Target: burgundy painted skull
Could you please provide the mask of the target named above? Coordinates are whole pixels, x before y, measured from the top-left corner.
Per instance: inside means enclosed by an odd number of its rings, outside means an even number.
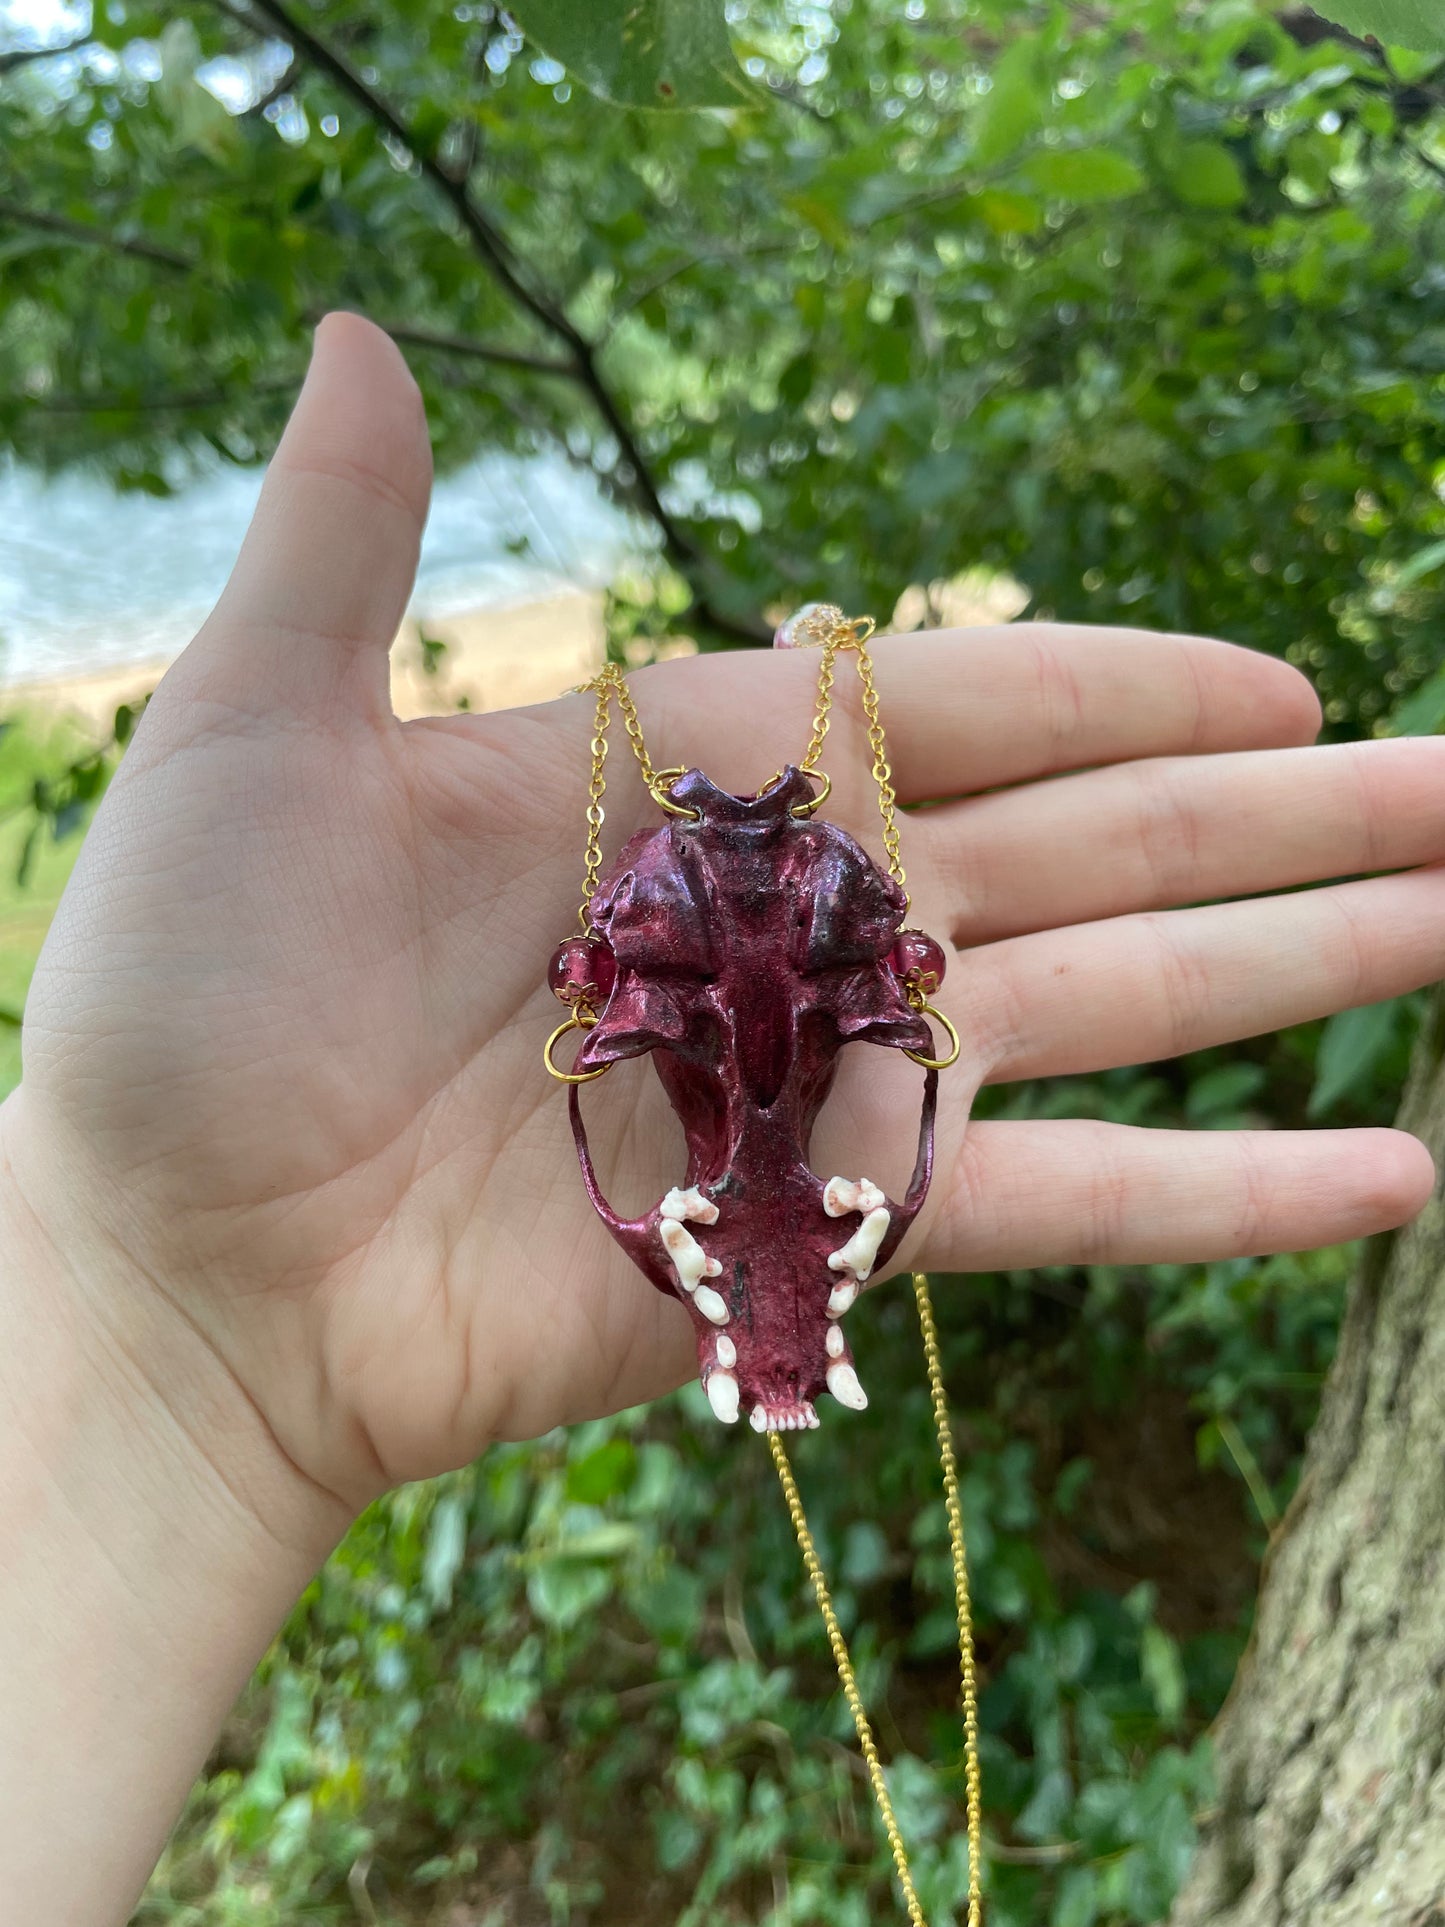
[[[809,1166],[810,1137],[846,1043],[863,1041],[931,1056],[934,1047],[916,987],[941,975],[942,952],[920,933],[899,933],[906,896],[845,831],[809,815],[815,798],[808,776],[791,766],[755,797],[732,797],[695,769],[675,781],[670,797],[693,814],[632,838],[590,902],[593,921],[609,994],[575,1061],[580,1073],[648,1052],[681,1123],[689,1155],[684,1180],[641,1218],[621,1219],[602,1197],[588,1148],[576,1084],[570,1089],[572,1125],[589,1197],[606,1226],[655,1287],[686,1304],[697,1332],[700,1373],[715,1414],[729,1423],[745,1408],[758,1431],[816,1426],[813,1398],[826,1387],[845,1405],[867,1405],[839,1321],[873,1270],[888,1260],[925,1199],[931,1174],[937,1072],[926,1070],[917,1160],[905,1199],[896,1203],[868,1180],[820,1179]],[[572,977],[588,971],[569,954]]]

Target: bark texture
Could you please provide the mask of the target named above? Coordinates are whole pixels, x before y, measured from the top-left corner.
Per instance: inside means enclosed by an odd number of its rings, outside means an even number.
[[[1445,1927],[1445,1199],[1441,1186],[1416,1224],[1370,1248],[1354,1281],[1339,1347],[1295,1502],[1283,1522],[1266,1563],[1254,1640],[1217,1728],[1220,1803],[1204,1827],[1199,1859],[1171,1920],[1179,1927]],[[1437,997],[1417,1055],[1399,1122],[1422,1137],[1445,1169],[1445,1008]]]

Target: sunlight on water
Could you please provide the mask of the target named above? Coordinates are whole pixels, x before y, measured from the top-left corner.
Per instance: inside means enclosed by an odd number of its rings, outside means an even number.
[[[222,470],[171,501],[116,493],[99,478],[72,474],[50,482],[14,466],[0,466],[0,682],[15,682],[162,658],[181,647],[210,609],[227,577],[260,487],[260,472]],[[628,544],[628,525],[587,479],[556,456],[520,459],[491,455],[437,484],[411,611],[424,619],[542,595],[564,584],[596,588],[608,579]]]

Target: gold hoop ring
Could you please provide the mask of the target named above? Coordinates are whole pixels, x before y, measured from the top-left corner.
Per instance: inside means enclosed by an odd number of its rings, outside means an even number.
[[[830,796],[832,787],[831,780],[823,770],[803,768],[800,772],[810,778],[816,778],[823,786],[809,803],[793,805],[790,809],[790,815],[804,821],[818,810]],[[783,772],[779,770],[772,775],[758,793],[763,794],[780,780]]]
[[[548,1037],[543,1048],[544,1065],[549,1074],[559,1081],[573,1085],[581,1084],[602,1077],[611,1067],[609,1063],[583,1073],[567,1072],[557,1068],[552,1059],[552,1052],[563,1036],[573,1029],[589,1030],[596,1021],[595,1016],[590,1023],[575,1009]]]
[[[650,787],[653,798],[664,811],[671,815],[693,821],[701,821],[701,812],[674,802],[669,793],[671,784],[680,778],[685,772],[685,766],[671,766],[654,773],[654,779]]]
[[[918,1007],[919,1015],[930,1016],[943,1026],[950,1040],[951,1048],[947,1056],[940,1058],[930,1058],[917,1051],[905,1049],[903,1054],[924,1068],[936,1071],[951,1067],[957,1060],[961,1052],[961,1040],[956,1027],[942,1011],[930,1003],[925,1002]]]

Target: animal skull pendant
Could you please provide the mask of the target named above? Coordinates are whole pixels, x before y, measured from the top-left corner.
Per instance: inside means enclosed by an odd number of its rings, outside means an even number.
[[[840,1321],[875,1268],[886,1263],[924,1202],[932,1169],[937,1070],[926,1068],[916,1166],[905,1197],[895,1202],[868,1179],[819,1178],[809,1166],[810,1138],[846,1043],[867,1042],[931,1057],[934,1042],[920,1005],[942,977],[943,954],[930,937],[899,929],[908,903],[903,891],[840,827],[811,816],[816,800],[807,775],[791,766],[755,797],[733,797],[694,768],[677,778],[668,794],[682,814],[631,838],[589,902],[594,936],[569,940],[553,959],[552,982],[560,997],[596,1015],[575,1062],[579,1075],[648,1053],[682,1126],[688,1151],[684,1179],[640,1219],[620,1218],[600,1192],[574,1082],[569,1093],[572,1128],[589,1198],[606,1227],[654,1286],[685,1304],[697,1333],[700,1376],[715,1415],[730,1424],[746,1409],[759,1432],[817,1426],[814,1398],[824,1389],[855,1410],[867,1404]]]

